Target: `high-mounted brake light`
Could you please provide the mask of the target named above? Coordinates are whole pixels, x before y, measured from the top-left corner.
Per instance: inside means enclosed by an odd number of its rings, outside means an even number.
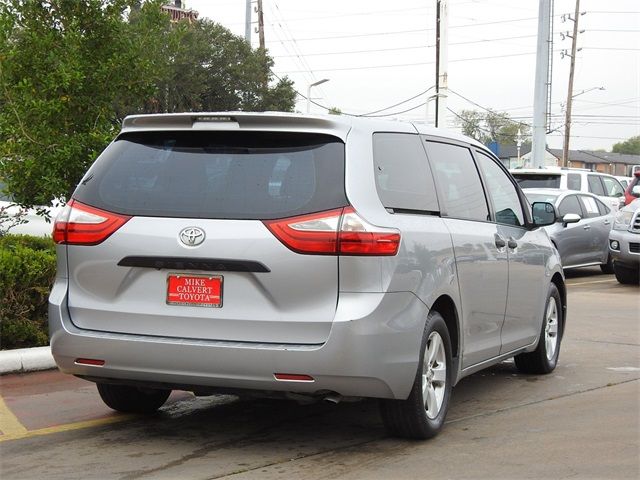
[[[401,238],[400,233],[397,229],[374,226],[363,219],[351,206],[344,208],[272,221],[264,221],[265,226],[286,246],[295,252],[304,254],[370,256],[392,256],[397,253]]]
[[[86,205],[72,199],[58,215],[54,223],[53,234],[53,239],[55,243],[61,244],[84,245],[97,245],[105,240],[129,220],[132,217],[112,213]]]

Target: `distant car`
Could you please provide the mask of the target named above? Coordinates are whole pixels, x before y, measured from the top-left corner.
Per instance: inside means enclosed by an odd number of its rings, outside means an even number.
[[[609,246],[613,260],[613,267],[616,278],[620,283],[638,285],[640,282],[640,199],[636,199],[628,205],[624,207],[616,214],[613,227],[609,237]]]
[[[61,201],[55,200],[50,206],[37,206],[32,208],[26,209],[17,205],[6,191],[4,182],[0,181],[0,232],[7,230],[12,223],[19,218],[23,219],[23,223],[19,223],[9,229],[7,233],[38,236],[43,237],[52,235],[53,221],[63,206]],[[46,211],[47,215],[39,215],[39,211]]]
[[[640,169],[634,173],[634,176],[629,184],[626,188],[624,194],[624,200],[626,205],[631,204],[635,199],[640,197]]]
[[[525,194],[530,203],[537,202],[546,202],[554,204],[558,212],[559,221],[552,225],[545,227],[560,254],[564,269],[598,265],[604,273],[613,273],[612,259],[609,250],[608,238],[614,219],[614,215],[610,208],[594,195],[587,193],[555,189],[523,189]]]
[[[552,188],[572,190],[591,193],[597,196],[615,212],[623,205],[624,189],[620,183],[614,176],[582,169],[548,167],[539,169],[518,169],[510,171],[519,184],[521,188]]]
[[[633,177],[621,176],[615,176],[615,177],[620,183],[625,190],[632,181],[633,181]]]

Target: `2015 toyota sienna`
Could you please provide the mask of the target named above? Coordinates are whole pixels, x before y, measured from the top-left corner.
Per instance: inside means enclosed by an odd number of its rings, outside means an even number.
[[[542,226],[555,222],[554,206],[538,202],[531,208],[515,181],[484,146],[463,136],[406,123],[338,116],[238,113],[136,115],[125,118],[121,132],[89,169],[53,227],[58,256],[57,277],[50,298],[51,349],[61,371],[95,382],[105,404],[118,411],[151,412],[162,406],[173,388],[202,394],[255,391],[321,398],[378,397],[385,426],[394,435],[424,439],[435,435],[444,423],[453,386],[463,377],[513,356],[520,371],[546,374],[556,367],[566,315],[565,284],[559,257]]]

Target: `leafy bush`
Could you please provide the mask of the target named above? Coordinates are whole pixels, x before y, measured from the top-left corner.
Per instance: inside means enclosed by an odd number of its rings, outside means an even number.
[[[55,277],[56,263],[54,244],[50,238],[42,238],[23,235],[5,235],[0,238],[0,349],[9,349],[48,345],[48,330],[47,313],[49,292]]]

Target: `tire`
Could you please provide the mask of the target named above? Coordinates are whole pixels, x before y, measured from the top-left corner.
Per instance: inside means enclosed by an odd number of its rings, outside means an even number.
[[[623,284],[636,285],[640,284],[640,267],[635,268],[626,266],[619,263],[615,262],[613,266],[615,276],[619,283]]]
[[[135,387],[122,385],[116,385],[104,383],[97,383],[97,389],[104,403],[109,407],[119,412],[132,413],[143,413],[147,414],[155,412],[165,403],[172,390],[140,389]]]
[[[435,436],[443,427],[450,401],[453,375],[451,344],[449,333],[443,317],[437,312],[433,311],[429,314],[424,330],[420,352],[418,368],[409,397],[405,400],[380,400],[380,411],[383,422],[388,433],[394,436],[413,439],[427,439]]]
[[[612,274],[614,273],[613,260],[610,253],[609,255],[608,253],[607,262],[608,263],[602,264],[601,263],[600,268],[603,274]]]
[[[545,305],[543,320],[537,348],[533,352],[516,355],[514,359],[517,369],[524,373],[535,374],[547,374],[553,371],[557,364],[564,328],[563,307],[561,298],[558,290],[555,284],[551,283]]]

